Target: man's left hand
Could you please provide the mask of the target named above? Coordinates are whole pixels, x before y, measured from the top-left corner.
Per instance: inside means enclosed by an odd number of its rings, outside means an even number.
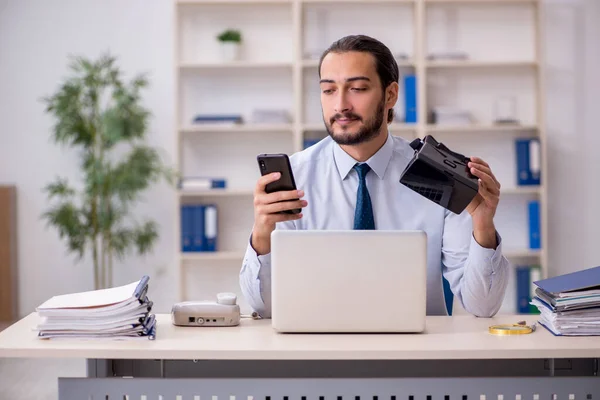
[[[479,186],[478,193],[467,207],[467,211],[471,214],[473,223],[473,231],[476,241],[483,247],[495,249],[497,247],[496,232],[493,220],[499,202],[500,194],[500,184],[495,177],[491,170],[490,166],[483,160],[477,157],[471,157],[471,161],[468,164],[471,173],[478,178]]]

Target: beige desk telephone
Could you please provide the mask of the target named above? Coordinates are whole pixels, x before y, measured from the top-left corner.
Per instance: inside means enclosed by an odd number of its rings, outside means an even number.
[[[172,323],[177,326],[186,326],[205,327],[216,326],[218,327],[239,325],[241,316],[240,313],[240,308],[237,302],[237,296],[233,293],[218,293],[216,302],[208,301],[187,301],[174,304],[171,311]]]

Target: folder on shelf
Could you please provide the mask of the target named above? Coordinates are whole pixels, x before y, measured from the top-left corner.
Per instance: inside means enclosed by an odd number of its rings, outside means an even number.
[[[541,249],[541,235],[540,212],[540,204],[538,200],[533,200],[528,203],[529,230],[529,247],[532,249]]]
[[[149,277],[144,275],[139,281],[118,287],[54,296],[36,308],[37,313],[42,318],[36,328],[39,339],[96,339],[100,338],[113,339],[154,339],[156,334],[155,317],[151,314],[153,303],[147,297]]]
[[[405,123],[417,123],[417,94],[416,75],[407,75],[404,77],[405,105]]]
[[[197,204],[192,206],[192,214],[191,218],[192,222],[192,247],[191,251],[196,252],[200,252],[204,250],[206,244],[205,231],[205,206],[201,204]]]
[[[194,238],[193,223],[193,206],[189,205],[181,205],[181,212],[180,218],[181,222],[180,224],[181,238],[181,252],[189,252],[193,251]]]
[[[214,204],[190,204],[181,206],[181,224],[182,252],[212,252],[217,251],[218,233],[218,219],[217,206]]]
[[[227,183],[226,179],[222,178],[198,177],[188,177],[180,180],[178,186],[180,190],[185,191],[192,190],[190,191],[199,190],[226,189]]]
[[[528,138],[526,139],[517,139],[515,142],[517,169],[517,185],[539,185],[540,183],[541,168],[540,159],[540,143],[538,138]]]
[[[517,308],[516,312],[520,314],[538,314],[539,312],[536,307],[530,304],[535,295],[535,281],[539,280],[541,273],[539,265],[525,265],[516,267],[516,284],[517,304]]]
[[[317,143],[323,139],[305,138],[303,141],[303,148],[306,149]]]
[[[217,238],[218,232],[217,208],[215,204],[211,204],[204,207],[204,221],[205,223],[204,228],[205,242],[204,251],[213,252],[217,250]]]

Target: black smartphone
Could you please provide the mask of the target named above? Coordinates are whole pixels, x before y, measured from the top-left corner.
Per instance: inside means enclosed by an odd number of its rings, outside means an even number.
[[[265,175],[276,172],[279,172],[281,175],[280,179],[274,182],[267,184],[265,190],[267,193],[271,193],[279,191],[284,191],[297,190],[289,158],[286,154],[259,154],[257,158],[261,175]],[[294,209],[282,211],[281,213],[297,214],[301,212],[300,208]]]

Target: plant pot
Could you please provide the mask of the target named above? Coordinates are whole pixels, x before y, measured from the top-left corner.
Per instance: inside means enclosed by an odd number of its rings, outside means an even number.
[[[222,61],[227,62],[237,61],[239,58],[241,45],[237,42],[225,42],[221,42],[221,53]]]

